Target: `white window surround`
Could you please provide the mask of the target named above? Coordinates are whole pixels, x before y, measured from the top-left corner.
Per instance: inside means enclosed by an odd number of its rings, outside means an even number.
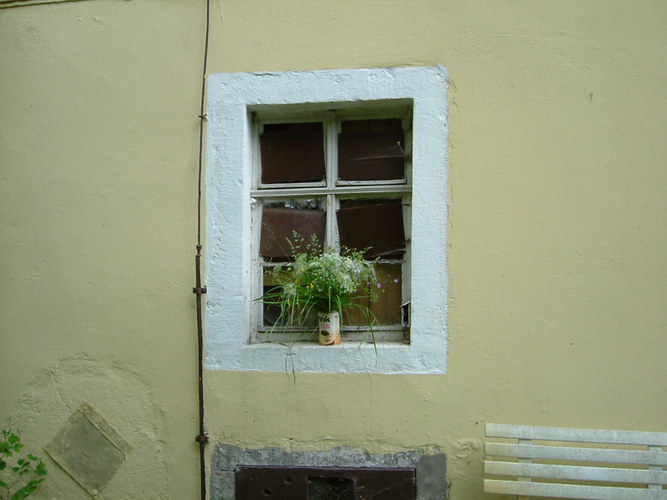
[[[446,263],[447,211],[447,132],[446,69],[440,66],[420,67],[249,73],[223,73],[210,75],[208,85],[208,126],[207,130],[206,217],[206,368],[212,370],[285,371],[287,355],[297,372],[315,372],[410,374],[437,374],[446,372],[447,320],[447,274]],[[289,350],[280,344],[249,343],[252,278],[251,273],[251,245],[252,111],[276,106],[301,104],[322,110],[329,103],[335,106],[394,99],[409,99],[413,101],[412,178],[412,244],[410,344],[380,343],[376,346],[345,341],[339,346],[321,346],[309,343],[297,343]]]

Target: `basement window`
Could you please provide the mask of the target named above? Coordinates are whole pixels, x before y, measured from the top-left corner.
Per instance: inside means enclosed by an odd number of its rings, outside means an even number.
[[[295,343],[287,353],[295,370],[325,372],[444,373],[446,364],[447,288],[446,259],[447,209],[446,118],[446,71],[439,67],[269,73],[239,73],[211,75],[209,82],[207,166],[206,325],[208,369],[284,371],[287,350],[279,343],[294,340],[300,333],[296,325],[281,325],[281,332],[268,334],[281,312],[257,299],[277,284],[271,280],[270,270],[294,257],[290,243],[296,234],[308,241],[314,234],[322,251],[343,247],[364,250],[366,259],[374,261],[381,288],[378,301],[369,305],[380,323],[375,332],[377,344],[361,341],[368,336],[361,317],[343,318],[344,334],[342,346],[319,346],[313,341]]]

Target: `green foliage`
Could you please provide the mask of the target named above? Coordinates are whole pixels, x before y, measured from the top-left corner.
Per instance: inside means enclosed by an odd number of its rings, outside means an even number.
[[[0,494],[7,500],[21,500],[26,498],[36,491],[39,486],[44,482],[47,474],[46,466],[42,460],[33,454],[19,455],[24,446],[21,442],[20,433],[9,427],[2,430],[2,436],[0,440]]]
[[[363,251],[356,250],[330,251],[319,253],[313,251],[318,245],[314,239],[309,245],[295,253],[295,261],[275,266],[270,274],[277,286],[264,294],[260,299],[266,304],[280,306],[280,315],[275,325],[304,325],[318,312],[338,311],[342,318],[344,312],[349,309],[361,310],[371,327],[375,319],[368,307],[363,305],[361,299],[375,300],[376,294],[374,285],[377,281],[374,262],[365,260]]]

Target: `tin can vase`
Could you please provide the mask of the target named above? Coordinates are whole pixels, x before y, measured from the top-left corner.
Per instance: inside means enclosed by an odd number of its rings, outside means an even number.
[[[320,345],[337,345],[341,343],[340,330],[340,318],[338,310],[333,312],[319,313],[318,312],[319,335],[318,341]]]

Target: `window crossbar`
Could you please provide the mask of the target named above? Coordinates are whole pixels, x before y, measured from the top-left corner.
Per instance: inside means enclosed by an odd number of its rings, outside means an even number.
[[[262,199],[292,197],[303,197],[312,198],[320,196],[335,195],[339,196],[352,195],[359,195],[406,194],[411,192],[412,188],[411,184],[390,184],[377,182],[360,185],[341,185],[334,187],[314,187],[307,190],[307,192],[302,188],[277,188],[258,190],[252,190],[249,195],[253,198]]]

